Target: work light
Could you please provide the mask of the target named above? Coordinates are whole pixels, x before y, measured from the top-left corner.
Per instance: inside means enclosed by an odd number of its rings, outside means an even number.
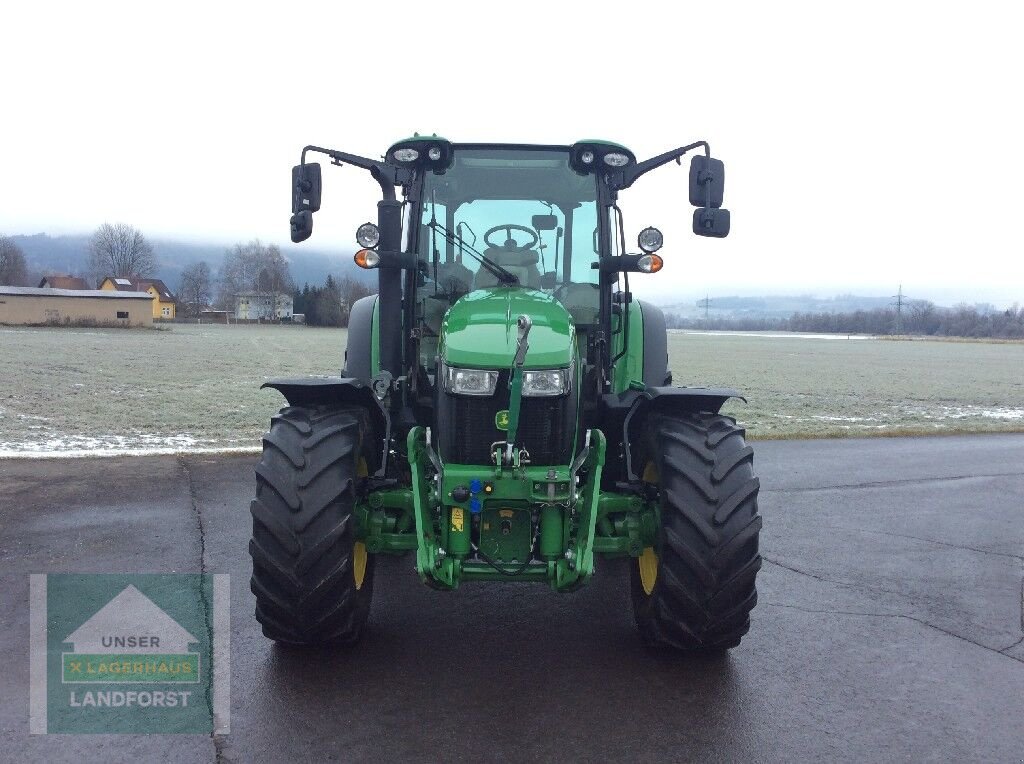
[[[604,155],[603,159],[606,164],[612,167],[623,167],[629,163],[629,158],[626,154],[618,152],[611,152]]]
[[[428,152],[428,156],[430,160],[435,162],[440,160],[442,155],[441,149],[435,146],[430,148]]]
[[[638,236],[638,246],[646,253],[651,254],[659,250],[663,245],[663,235],[659,229],[652,227],[647,227],[640,232]]]
[[[580,153],[580,161],[584,164],[589,165],[593,163],[594,159],[594,152],[587,150]]]
[[[361,247],[372,249],[376,247],[379,242],[380,236],[379,228],[370,221],[359,226],[356,233],[356,238],[357,242]]]
[[[419,156],[419,151],[416,149],[408,147],[403,147],[395,150],[392,155],[397,162],[408,163],[416,161]]]

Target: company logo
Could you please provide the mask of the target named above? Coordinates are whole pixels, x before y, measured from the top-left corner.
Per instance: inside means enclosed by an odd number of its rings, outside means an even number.
[[[510,422],[509,410],[499,410],[495,416],[495,425],[497,429],[504,431],[508,430]]]
[[[31,577],[31,706],[30,725],[32,733],[59,732],[226,732],[229,709],[227,679],[229,624],[228,577],[193,574],[163,575],[43,575]]]

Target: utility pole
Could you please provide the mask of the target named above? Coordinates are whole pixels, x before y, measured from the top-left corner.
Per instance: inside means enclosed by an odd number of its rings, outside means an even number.
[[[698,307],[703,307],[704,309],[705,329],[707,329],[709,325],[709,309],[710,299],[708,294],[704,299],[698,302]]]
[[[892,304],[896,309],[896,333],[897,335],[902,333],[902,310],[905,300],[902,290],[902,284],[899,284],[898,295],[892,296],[896,302]]]

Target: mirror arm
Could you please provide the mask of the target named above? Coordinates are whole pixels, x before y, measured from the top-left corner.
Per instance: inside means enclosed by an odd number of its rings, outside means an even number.
[[[390,198],[394,198],[394,187],[400,185],[408,185],[412,179],[412,172],[405,168],[400,168],[375,160],[344,152],[312,145],[308,145],[303,148],[301,156],[301,163],[305,165],[307,152],[317,152],[329,156],[335,165],[347,164],[370,171],[374,178],[381,186],[386,196],[390,193]]]
[[[618,189],[624,189],[630,187],[637,178],[673,160],[680,164],[680,158],[693,149],[703,147],[706,156],[710,157],[710,147],[706,141],[697,141],[697,142],[669,151],[625,169],[621,176],[621,183],[617,184]]]
[[[635,272],[642,272],[638,266],[638,262],[645,254],[626,254],[619,256],[613,256],[591,263],[591,269],[600,271],[605,274],[613,274]],[[616,279],[612,279],[613,284]]]

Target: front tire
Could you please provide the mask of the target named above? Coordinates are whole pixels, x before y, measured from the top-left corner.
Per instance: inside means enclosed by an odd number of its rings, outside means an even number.
[[[287,407],[272,419],[271,430],[264,436],[262,457],[256,467],[257,495],[251,506],[254,532],[249,547],[253,562],[251,588],[256,597],[256,615],[265,636],[278,642],[297,645],[352,644],[358,640],[369,613],[373,586],[373,558],[355,537],[357,520],[354,514],[357,478],[366,471],[361,448],[369,427],[365,410],[351,407]]]
[[[717,651],[737,646],[750,627],[749,615],[757,600],[755,579],[762,562],[758,550],[761,519],[757,510],[758,479],[752,475],[752,448],[745,444],[743,431],[731,417],[704,413],[662,417],[655,425],[647,445],[647,463],[644,480],[657,485],[661,514],[661,532],[658,547],[646,549],[633,569],[631,583],[635,620],[646,643],[690,651],[700,650]]]

